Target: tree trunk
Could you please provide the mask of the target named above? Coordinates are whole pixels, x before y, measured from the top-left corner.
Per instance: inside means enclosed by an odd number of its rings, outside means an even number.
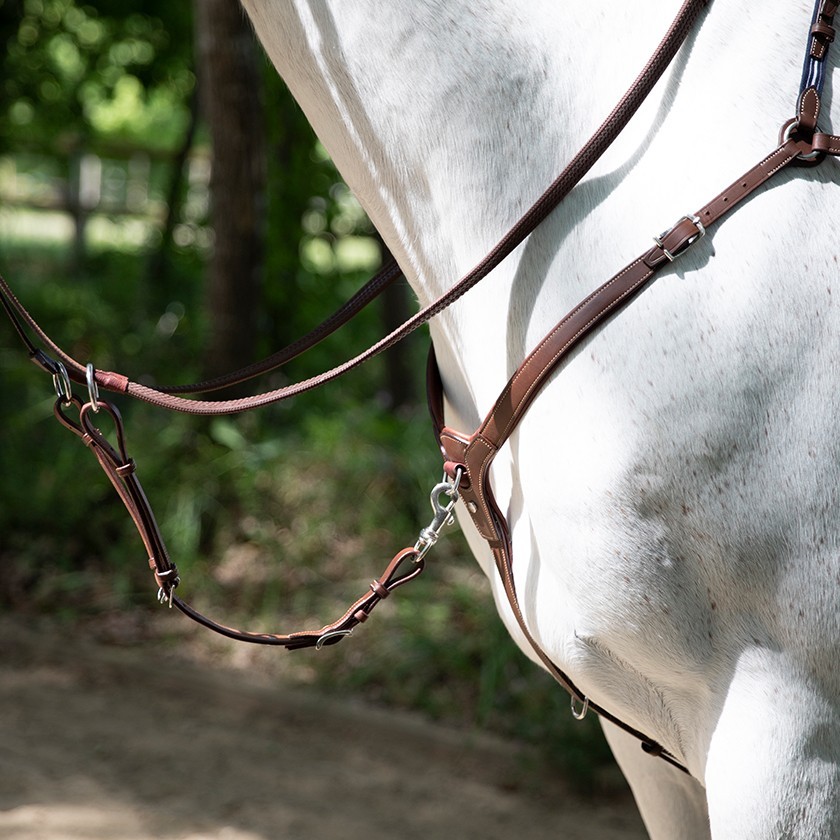
[[[255,39],[237,0],[195,0],[196,52],[201,108],[210,132],[212,147],[211,202],[211,223],[214,233],[214,248],[209,271],[206,297],[211,329],[205,364],[207,374],[219,374],[241,367],[254,359],[263,264],[264,226],[265,145],[260,91],[261,83]]]
[[[162,292],[167,289],[170,256],[173,244],[173,234],[181,212],[185,190],[188,159],[193,147],[198,120],[198,93],[195,89],[189,99],[189,122],[183,140],[174,156],[170,170],[165,213],[159,245],[147,260],[146,274],[147,300],[152,300],[156,306],[165,306],[168,301],[162,301]],[[152,311],[147,305],[147,312]]]
[[[418,393],[422,383],[413,364],[417,333],[413,333],[383,354],[385,387],[392,410],[399,410],[417,403]],[[412,316],[410,290],[404,280],[393,284],[385,290],[379,302],[384,332],[387,334],[396,329]],[[377,232],[377,238],[382,254],[382,264],[391,259],[390,252]]]

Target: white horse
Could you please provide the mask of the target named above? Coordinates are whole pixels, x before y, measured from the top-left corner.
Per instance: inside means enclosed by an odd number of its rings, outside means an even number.
[[[493,468],[495,494],[511,525],[516,576],[526,620],[537,641],[586,693],[631,725],[655,738],[689,767],[691,776],[641,752],[636,741],[607,724],[605,730],[653,838],[775,839],[840,837],[840,432],[837,361],[840,357],[836,162],[789,172],[748,202],[577,351],[538,398]],[[341,171],[399,261],[422,304],[430,301],[476,264],[545,188],[601,121],[641,68],[677,11],[676,1],[560,3],[556,0],[243,0],[257,33]],[[432,322],[432,335],[444,381],[449,424],[468,433],[474,430],[522,359],[567,310],[649,246],[651,236],[701,205],[775,147],[778,128],[794,111],[811,8],[809,0],[715,0],[659,86],[606,156],[554,214],[492,276]],[[464,515],[466,537],[494,585],[500,614],[527,654],[534,656],[511,614],[486,548]]]

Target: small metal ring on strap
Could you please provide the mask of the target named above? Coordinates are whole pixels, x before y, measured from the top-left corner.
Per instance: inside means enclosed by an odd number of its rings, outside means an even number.
[[[571,701],[571,711],[572,715],[576,720],[581,721],[586,717],[589,709],[589,698],[584,696],[582,706],[578,709],[578,698],[572,694]]]
[[[95,370],[92,363],[88,363],[86,367],[86,379],[90,406],[94,412],[98,413],[100,409],[99,400],[99,392],[98,385],[95,378]]]
[[[53,382],[56,394],[65,406],[72,402],[72,384],[69,375],[65,366],[62,362],[56,361],[57,370],[53,375]]]
[[[782,133],[780,142],[785,143],[793,137],[799,126],[799,120],[793,119],[787,124]],[[819,151],[813,151],[803,154],[799,154],[796,159],[800,161],[807,162],[814,161],[820,158],[822,153]]]
[[[315,650],[321,650],[328,640],[332,638],[342,637],[352,635],[353,631],[351,628],[347,630],[336,630],[325,633],[318,639],[315,645]]]

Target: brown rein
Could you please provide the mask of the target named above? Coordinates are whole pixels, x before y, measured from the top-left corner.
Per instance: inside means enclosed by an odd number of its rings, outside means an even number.
[[[279,366],[313,345],[339,327],[401,275],[395,264],[388,265],[346,305],[312,333],[269,358],[242,370],[206,383],[157,389],[142,385],[119,373],[97,370],[93,373],[96,385],[103,389],[126,394],[167,409],[201,415],[234,414],[281,401],[313,389],[341,376],[391,347],[455,302],[499,265],[560,203],[606,151],[645,99],[668,66],[689,33],[698,15],[710,0],[684,0],[683,5],[663,39],[637,78],[606,119],[555,180],[481,262],[444,294],[364,352],[329,371],[283,388],[239,399],[215,401],[190,400],[175,395],[181,393],[196,393],[240,383]],[[65,366],[70,379],[84,386],[88,377],[87,368],[61,349],[45,332],[17,299],[6,282],[0,277],[0,294],[7,312],[14,322],[34,361],[55,375],[26,335],[23,325],[34,333],[53,357]]]

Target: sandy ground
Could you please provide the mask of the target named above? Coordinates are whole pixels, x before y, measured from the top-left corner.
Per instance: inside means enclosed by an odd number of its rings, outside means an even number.
[[[413,716],[387,713],[276,686],[258,675],[166,659],[160,663],[152,647],[114,647],[48,633],[0,616],[0,837],[9,840],[142,840],[157,838],[188,840],[358,840],[362,838],[514,840],[639,840],[646,836],[630,798],[584,801],[563,789],[562,783],[535,772],[525,749],[497,739],[435,727]]]

